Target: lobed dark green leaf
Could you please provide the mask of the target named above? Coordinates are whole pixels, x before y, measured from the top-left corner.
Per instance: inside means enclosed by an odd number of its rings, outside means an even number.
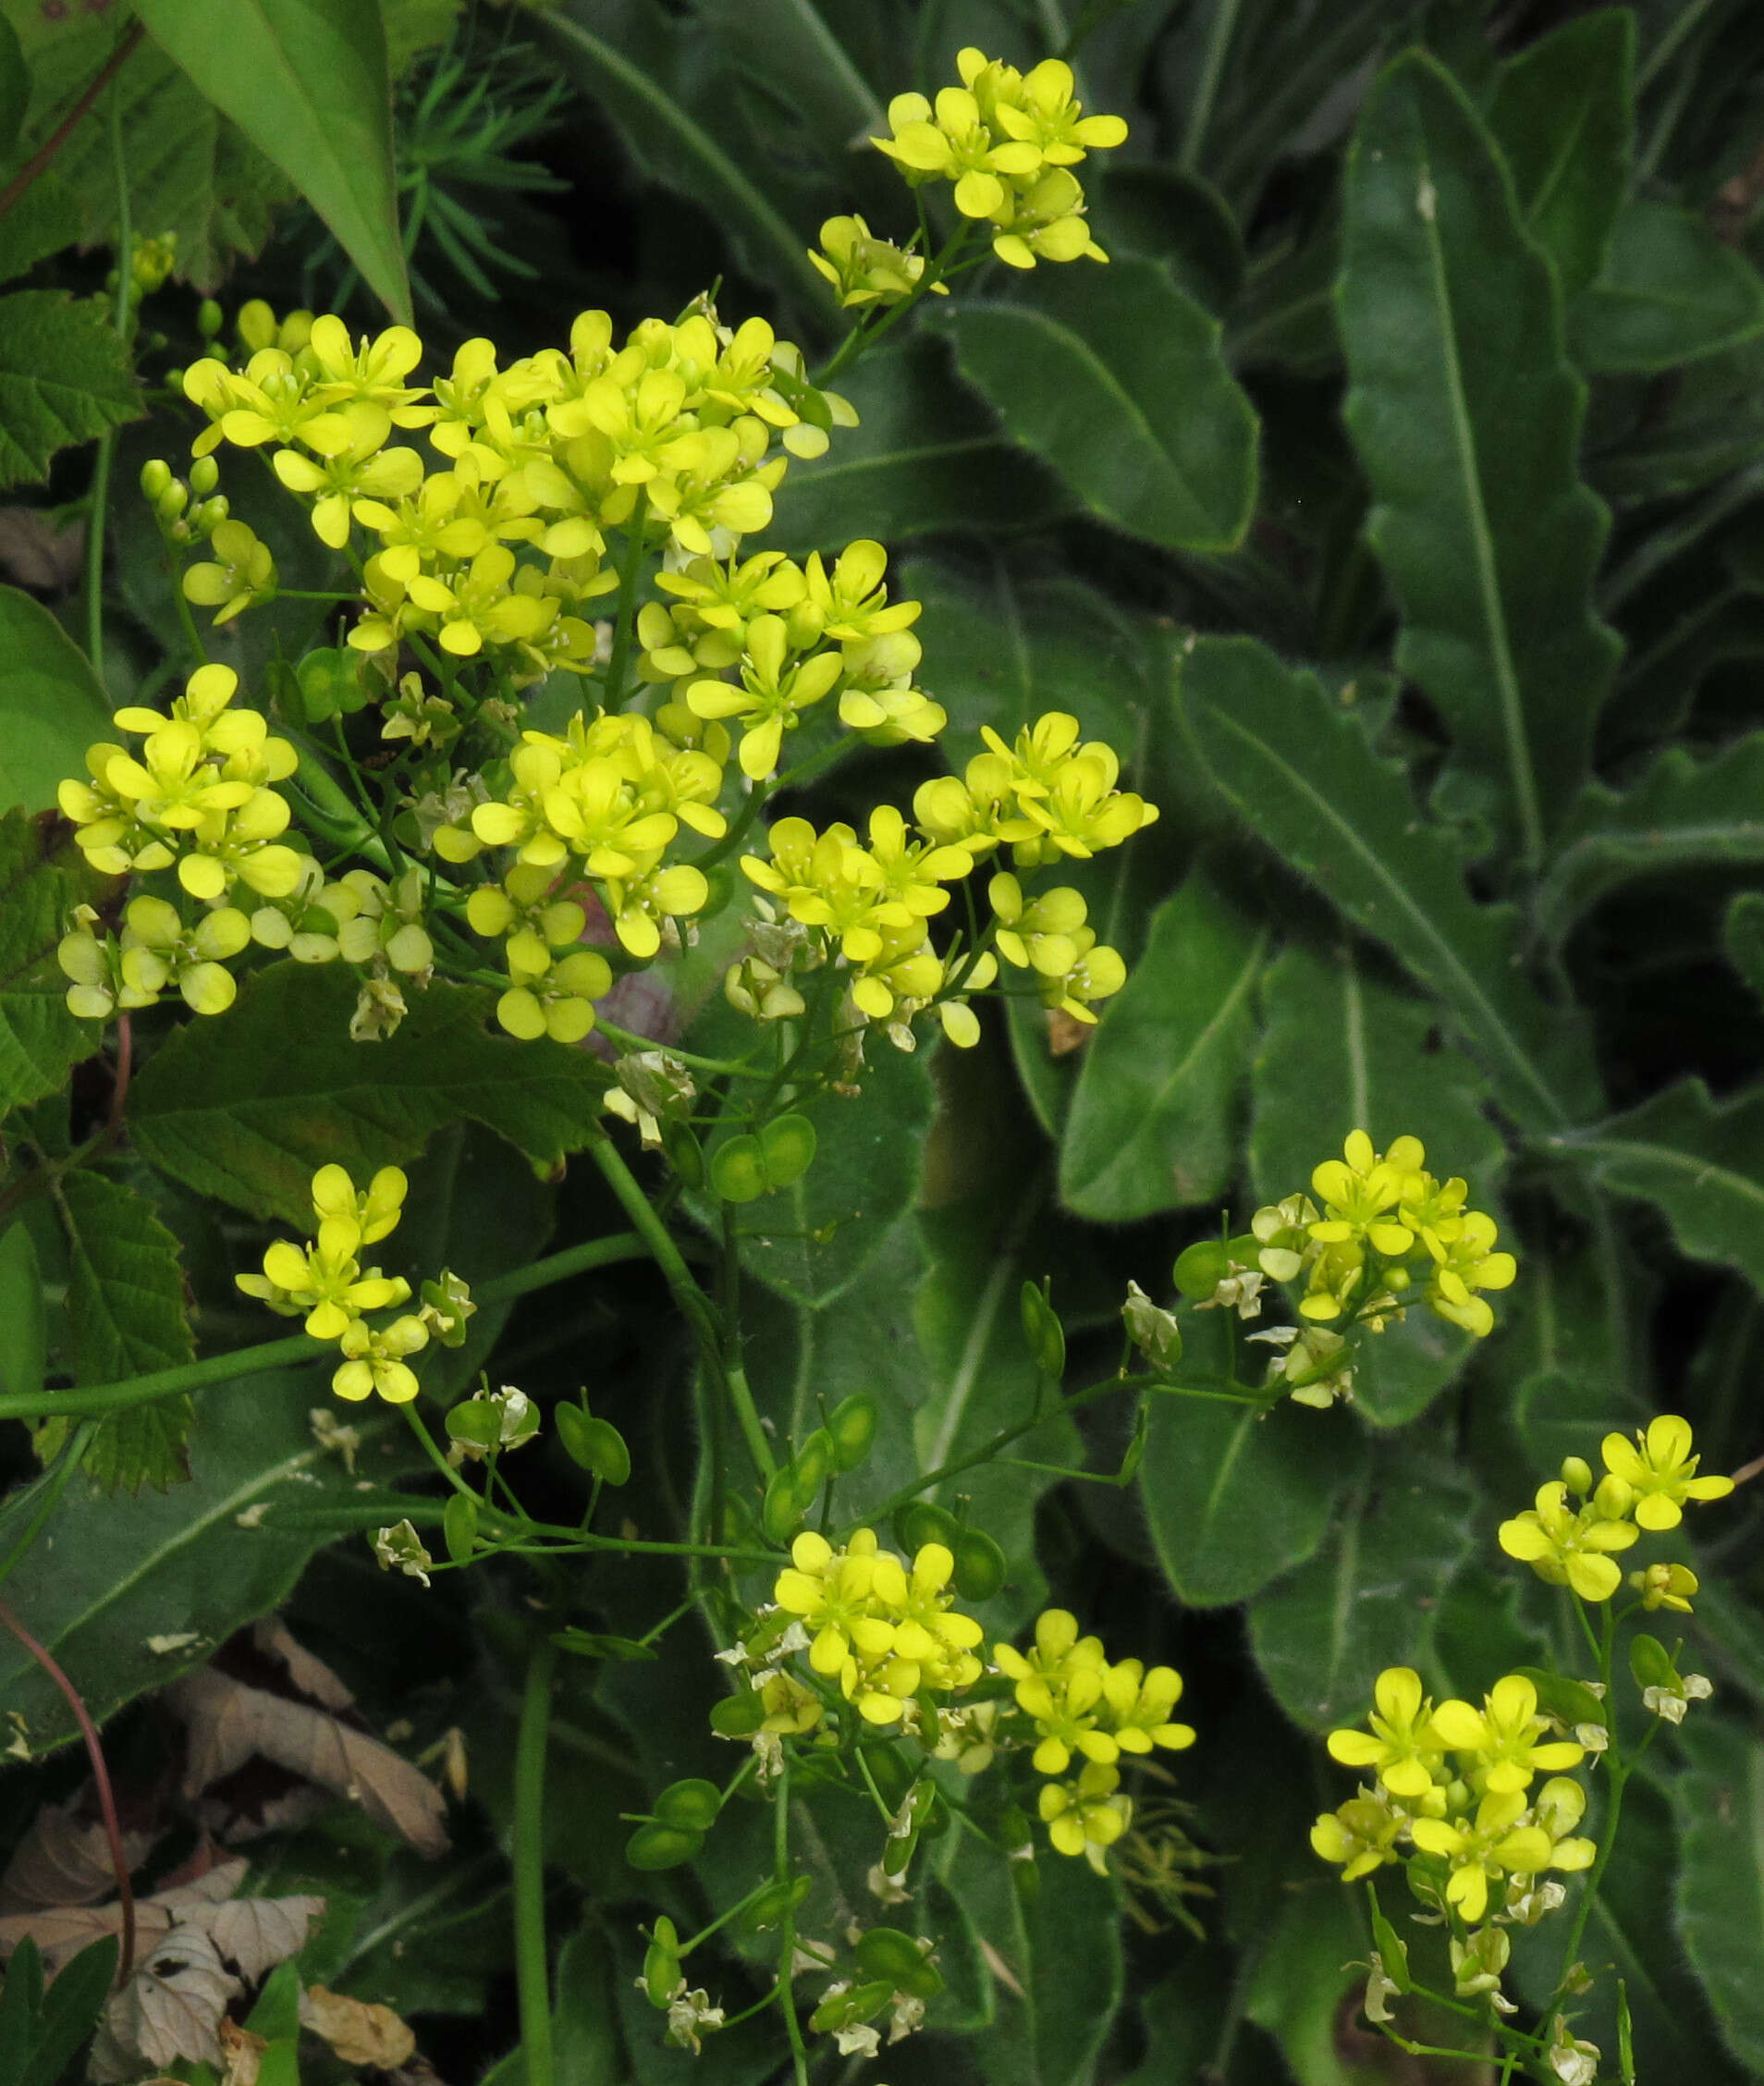
[[[64,931],[74,891],[70,876],[45,859],[40,828],[20,811],[0,816],[0,1114],[58,1091],[69,1069],[91,1053],[96,1043],[96,1024],[78,1022],[66,1009],[67,982],[55,963],[55,949]]]
[[[62,779],[86,779],[85,753],[90,743],[114,738],[110,706],[89,661],[49,611],[31,595],[10,586],[0,586],[0,810],[15,805],[33,813],[52,808]]]
[[[1415,50],[1385,69],[1363,113],[1348,164],[1346,232],[1338,306],[1351,379],[1344,414],[1374,495],[1368,536],[1396,595],[1403,620],[1395,661],[1438,706],[1452,736],[1455,762],[1498,792],[1500,828],[1533,865],[1587,771],[1594,723],[1614,671],[1619,642],[1593,615],[1590,592],[1608,517],[1576,472],[1586,391],[1564,357],[1560,300],[1550,264],[1522,227],[1507,166],[1464,92],[1435,58]]]
[[[104,313],[92,304],[53,290],[21,290],[0,297],[0,488],[43,478],[55,453],[71,444],[96,437],[141,415],[137,390],[125,351]]]

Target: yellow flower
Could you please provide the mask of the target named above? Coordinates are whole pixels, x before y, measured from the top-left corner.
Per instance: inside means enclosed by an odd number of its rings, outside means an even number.
[[[318,1170],[312,1180],[311,1193],[315,1214],[321,1222],[347,1218],[357,1225],[361,1244],[375,1244],[398,1227],[408,1189],[408,1177],[396,1165],[378,1169],[366,1190],[358,1191],[345,1168],[333,1162]]]
[[[1568,1741],[1537,1742],[1550,1727],[1549,1720],[1538,1714],[1536,1687],[1522,1675],[1510,1675],[1498,1681],[1480,1712],[1454,1698],[1439,1703],[1433,1712],[1433,1731],[1440,1741],[1454,1751],[1470,1756],[1486,1789],[1501,1795],[1526,1789],[1536,1773],[1574,1767],[1585,1756],[1581,1746]]]
[[[872,138],[870,141],[904,169],[909,179],[941,178],[953,182],[955,206],[963,216],[982,220],[1006,209],[1006,178],[1036,173],[1042,158],[1035,145],[1008,139],[997,144],[980,120],[979,104],[966,88],[944,88],[933,104],[918,93],[898,94],[888,104],[888,117],[892,135],[889,139]]]
[[[741,686],[718,681],[697,681],[688,687],[685,700],[694,715],[706,718],[740,718],[745,725],[738,756],[743,773],[757,782],[771,775],[778,766],[784,731],[795,729],[803,711],[824,699],[841,677],[840,655],[829,649],[802,656],[792,652],[787,622],[781,616],[768,614],[756,617],[748,626],[745,652],[740,663]]]
[[[240,1274],[234,1279],[239,1289],[265,1302],[281,1315],[305,1314],[305,1331],[315,1339],[337,1339],[365,1313],[403,1302],[410,1293],[402,1278],[384,1278],[376,1268],[363,1271],[356,1257],[361,1241],[361,1227],[353,1217],[326,1217],[319,1223],[317,1241],[301,1246],[284,1240],[269,1246],[263,1258],[263,1275]]]
[[[880,1560],[875,1532],[861,1528],[838,1552],[820,1535],[809,1531],[796,1537],[791,1548],[791,1564],[778,1575],[773,1596],[778,1606],[815,1630],[809,1651],[810,1663],[816,1672],[828,1676],[839,1676],[854,1651],[869,1658],[885,1658],[894,1647],[894,1626],[873,1613],[872,1597]]]
[[[1525,1810],[1525,1798],[1517,1793],[1491,1793],[1481,1798],[1474,1821],[1417,1818],[1409,1826],[1416,1848],[1445,1859],[1450,1866],[1445,1896],[1470,1925],[1479,1922],[1487,1912],[1489,1884],[1511,1874],[1532,1874],[1549,1866],[1553,1849],[1550,1834],[1539,1826],[1518,1824]]]
[[[835,288],[841,309],[896,303],[910,293],[924,276],[925,259],[873,234],[862,215],[830,217],[820,227],[821,250],[808,252],[811,263]],[[948,295],[948,286],[940,282],[933,286],[935,293]]]
[[[1444,1744],[1433,1727],[1431,1703],[1424,1695],[1419,1675],[1411,1668],[1386,1669],[1375,1681],[1375,1710],[1369,1718],[1369,1732],[1339,1728],[1329,1735],[1327,1745],[1331,1757],[1346,1766],[1376,1768],[1382,1785],[1402,1798],[1422,1797],[1432,1785],[1435,1769],[1440,1762]]]
[[[174,906],[157,897],[141,896],[129,903],[120,945],[121,1003],[130,1007],[150,1005],[167,986],[175,983],[191,1012],[211,1016],[225,1012],[236,998],[237,985],[223,964],[247,946],[251,938],[249,918],[230,906],[205,913],[193,927],[187,927]]]
[[[1483,1212],[1472,1210],[1464,1215],[1458,1238],[1441,1248],[1427,1293],[1427,1301],[1437,1315],[1480,1337],[1486,1337],[1494,1325],[1492,1309],[1476,1291],[1504,1289],[1515,1280],[1516,1263],[1512,1254],[1494,1250],[1497,1233],[1495,1222]]]
[[[382,1330],[371,1330],[361,1318],[355,1319],[343,1330],[338,1344],[346,1358],[334,1374],[331,1386],[337,1395],[354,1403],[376,1393],[391,1405],[412,1401],[419,1390],[418,1378],[403,1358],[428,1345],[428,1331],[418,1318],[407,1314]]]
[[[1196,1735],[1192,1725],[1171,1721],[1170,1713],[1183,1691],[1181,1675],[1169,1666],[1154,1666],[1148,1673],[1138,1660],[1127,1660],[1107,1665],[1103,1673],[1104,1720],[1122,1751],[1148,1753],[1157,1746],[1178,1751],[1194,1744]]]
[[[1733,1491],[1733,1479],[1724,1476],[1696,1476],[1698,1457],[1692,1453],[1692,1430],[1687,1421],[1677,1416],[1660,1415],[1632,1442],[1615,1432],[1605,1436],[1600,1453],[1607,1470],[1636,1494],[1633,1515],[1641,1527],[1656,1532],[1679,1526],[1684,1503],[1724,1498]]]
[[[498,1000],[496,1012],[498,1024],[511,1035],[527,1041],[547,1034],[553,1040],[570,1043],[581,1041],[594,1026],[594,1002],[611,989],[611,968],[598,951],[580,950],[535,964],[517,955],[511,942],[508,957],[511,986]]]
[[[217,524],[208,541],[214,561],[192,565],[183,573],[181,586],[186,598],[198,606],[215,607],[214,625],[224,624],[251,606],[274,599],[277,589],[277,574],[272,552],[246,523],[230,518]]]
[[[1119,1792],[1119,1771],[1111,1765],[1093,1761],[1086,1763],[1074,1781],[1049,1782],[1041,1788],[1037,1810],[1056,1850],[1072,1857],[1082,1855],[1098,1874],[1106,1872],[1106,1850],[1119,1840],[1132,1821],[1132,1800]]]
[[[1323,1245],[1368,1243],[1380,1255],[1396,1258],[1408,1253],[1415,1236],[1408,1225],[1392,1214],[1426,1156],[1419,1141],[1407,1136],[1397,1139],[1387,1157],[1377,1154],[1366,1131],[1355,1129],[1345,1141],[1343,1160],[1325,1161],[1314,1170],[1311,1186],[1325,1213],[1309,1226],[1311,1238]]]
[[[1393,1809],[1382,1792],[1373,1796],[1359,1796],[1319,1816],[1310,1832],[1310,1846],[1324,1859],[1342,1867],[1342,1883],[1352,1883],[1399,1859],[1397,1841],[1410,1824],[1406,1814]]]
[[[1697,1575],[1683,1564],[1658,1563],[1628,1576],[1628,1583],[1641,1593],[1643,1608],[1648,1612],[1656,1612],[1662,1607],[1685,1614],[1692,1613],[1691,1601],[1700,1590]]]
[[[1497,1534],[1501,1548],[1510,1556],[1528,1564],[1548,1583],[1568,1586],[1584,1600],[1599,1601],[1611,1598],[1623,1577],[1611,1553],[1626,1549],[1637,1540],[1639,1529],[1622,1516],[1628,1501],[1620,1481],[1607,1479],[1590,1503],[1575,1513],[1567,1506],[1567,1488],[1560,1479],[1540,1487],[1536,1495],[1534,1507],[1501,1524]]]
[[[343,410],[349,430],[349,440],[317,460],[292,448],[278,449],[272,460],[277,478],[289,491],[313,501],[312,520],[315,534],[331,549],[341,549],[349,541],[351,522],[363,504],[374,507],[388,500],[402,500],[416,493],[423,481],[423,466],[416,451],[407,448],[384,448],[391,425],[387,413],[379,406],[360,401]]]

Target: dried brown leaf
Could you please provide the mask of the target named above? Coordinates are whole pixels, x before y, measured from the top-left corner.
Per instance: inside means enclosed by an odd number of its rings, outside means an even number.
[[[106,1835],[101,1821],[80,1819],[73,1807],[45,1804],[39,1810],[0,1878],[0,1916],[50,1908],[71,1908],[90,1903],[115,1890],[116,1884]],[[153,1846],[153,1834],[123,1832],[124,1857],[131,1871],[144,1859]]]
[[[334,1994],[323,1986],[312,1985],[302,1994],[300,2011],[300,2025],[329,2043],[337,2056],[346,2063],[386,2068],[404,2064],[415,2052],[415,2035],[391,2008]]]
[[[177,1926],[152,1948],[126,1986],[108,2000],[89,2064],[91,2086],[116,2086],[136,2076],[144,2065],[163,2066],[184,2058],[220,2065],[224,2060],[217,2031],[229,2000],[243,1990],[239,1981],[225,1969],[210,1936],[194,1926]]]
[[[211,1668],[185,1675],[165,1691],[165,1701],[187,1723],[188,1749],[183,1794],[193,1801],[255,1755],[361,1805],[371,1817],[431,1859],[445,1852],[449,1844],[443,1822],[444,1799],[420,1771],[387,1748],[325,1711],[244,1684]]]
[[[263,2056],[268,2047],[268,2041],[227,2019],[222,2019],[216,2034],[227,2065],[221,2086],[257,2086]]]
[[[324,1913],[326,1900],[319,1896],[298,1896],[286,1897],[237,1899],[213,1908],[202,1921],[223,1957],[236,1966],[247,1982],[255,1983],[266,1971],[300,1952],[304,1945],[312,1920]]]
[[[252,1642],[259,1652],[283,1665],[293,1687],[302,1695],[325,1709],[337,1712],[353,1708],[355,1698],[331,1668],[298,1642],[276,1617],[261,1618],[251,1630]]]

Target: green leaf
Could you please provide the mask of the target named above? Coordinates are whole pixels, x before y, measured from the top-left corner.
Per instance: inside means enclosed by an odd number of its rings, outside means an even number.
[[[596,1115],[605,1074],[584,1054],[544,1038],[528,1044],[485,1033],[486,993],[436,982],[426,989],[398,1031],[385,1042],[355,1044],[347,1032],[357,987],[352,976],[286,962],[249,977],[227,1015],[189,1024],[156,1053],[129,1090],[128,1117],[134,1147],[145,1158],[190,1187],[250,1211],[303,1224],[311,1218],[310,1178],[319,1166],[336,1160],[363,1179],[380,1165],[409,1160],[438,1130],[464,1116],[497,1132],[533,1160],[551,1165],[583,1145]]]
[[[953,337],[961,372],[992,403],[1011,435],[1056,471],[1082,505],[1106,522],[1170,550],[1225,551],[1242,544],[1255,505],[1257,419],[1220,354],[1219,325],[1153,262],[1128,258],[1107,267],[1037,271],[1034,304],[964,300],[926,313],[926,321]]]
[[[614,1967],[612,1954],[600,1923],[591,1918],[564,1944],[557,1961],[554,2026],[555,2056],[560,2086],[614,2086],[626,2076],[617,2030],[613,1996]]]
[[[807,241],[771,200],[777,183],[770,164],[755,164],[755,140],[742,129],[740,101],[727,69],[706,67],[703,31],[677,21],[653,0],[593,0],[573,12],[547,15],[543,30],[567,69],[611,118],[643,170],[705,212],[731,238],[753,278],[776,285],[818,313],[828,305],[828,286],[807,261]]]
[[[1754,1089],[1727,1103],[1714,1102],[1701,1078],[1681,1080],[1631,1111],[1583,1131],[1564,1133],[1547,1140],[1600,1184],[1652,1201],[1663,1211],[1679,1248],[1692,1258],[1734,1267],[1764,1291],[1764,1089]]]
[[[1246,1074],[1255,1028],[1255,995],[1270,934],[1243,916],[1201,870],[1155,913],[1146,947],[1084,1050],[1060,1151],[1060,1185],[1063,1202],[1083,1216],[1120,1221],[1209,1200],[1229,1182],[1235,1160],[1234,1103]]]
[[[1728,959],[1756,998],[1764,1000],[1764,892],[1746,891],[1734,896],[1723,917],[1722,944]]]
[[[1383,71],[1363,113],[1348,165],[1345,245],[1338,306],[1351,378],[1344,415],[1374,494],[1368,536],[1398,598],[1403,622],[1396,664],[1438,706],[1452,736],[1456,762],[1499,791],[1504,827],[1525,864],[1540,863],[1547,831],[1587,772],[1594,721],[1615,668],[1619,642],[1591,613],[1591,587],[1608,517],[1575,472],[1586,392],[1563,355],[1559,298],[1548,262],[1522,229],[1507,169],[1464,92],[1431,55],[1414,50]]]
[[[30,97],[30,77],[17,31],[4,15],[0,13],[0,165],[6,164],[13,155]]]
[[[0,1391],[8,1395],[34,1395],[42,1391],[45,1373],[46,1333],[42,1275],[32,1235],[25,1223],[15,1219],[0,1235]]]
[[[925,337],[876,350],[837,386],[862,416],[857,429],[834,428],[828,452],[814,461],[792,460],[778,494],[767,542],[795,553],[837,550],[864,534],[890,544],[935,533],[969,531],[987,535],[1047,526],[1070,509],[1070,499],[1053,473],[1016,447],[986,405],[951,374],[947,344]]]
[[[269,237],[273,207],[293,201],[296,190],[234,124],[226,119],[168,55],[150,43],[135,50],[109,90],[119,97],[123,158],[129,174],[134,227],[176,239],[176,273],[200,288],[216,289],[236,255],[257,253]],[[26,141],[40,144],[67,116],[115,46],[114,23],[82,9],[67,11],[33,55],[34,92]],[[79,214],[73,236],[87,245],[115,245],[117,230],[116,172],[107,120],[77,124],[57,157],[55,172]]]
[[[1303,1887],[1284,1893],[1268,1929],[1257,1935],[1243,2001],[1246,2017],[1276,2039],[1300,2086],[1357,2086],[1357,2080],[1378,2076],[1344,2062],[1342,2020],[1349,1994],[1364,1982],[1367,1942],[1359,1900],[1332,1875],[1307,1879]]]
[[[1722,241],[1697,213],[1636,198],[1626,202],[1617,219],[1611,251],[1604,272],[1572,309],[1570,333],[1576,360],[1588,373],[1648,374],[1721,352],[1764,333],[1764,280],[1741,252]]]
[[[1671,1782],[1681,1847],[1675,1908],[1677,1933],[1702,1984],[1727,2047],[1753,2074],[1764,2068],[1764,1745],[1746,1730],[1705,1720],[1708,1712],[1695,1711],[1678,1736],[1685,1764]]]
[[[198,87],[300,189],[395,319],[410,325],[411,311],[400,235],[386,44],[379,7],[354,0],[137,0],[149,34]]]
[[[46,169],[0,219],[0,282],[6,282],[28,272],[39,261],[80,239],[82,219],[73,191],[54,169]]]
[[[284,1505],[308,1514],[359,1502],[358,1477],[314,1444],[308,1412],[323,1394],[323,1368],[274,1372],[198,1393],[192,1479],[174,1491],[111,1498],[77,1485],[69,1488],[11,1576],[6,1598],[67,1671],[100,1724],[139,1694],[163,1685],[202,1660],[233,1631],[282,1603],[329,1532],[260,1524],[256,1508]],[[32,1756],[78,1737],[60,1690],[10,1637],[0,1644],[0,1697],[22,1717],[22,1736]],[[17,1491],[0,1508],[0,1556],[7,1553],[34,1516],[37,1489]],[[381,1457],[387,1421],[373,1417],[358,1423],[367,1442],[366,1469],[378,1479],[398,1468]]]
[[[1393,1442],[1379,1445],[1357,1485],[1347,1494],[1330,1534],[1314,1557],[1263,1590],[1249,1605],[1249,1629],[1256,1663],[1280,1706],[1302,1726],[1319,1731],[1358,1719],[1370,1703],[1376,1675],[1389,1665],[1421,1664],[1434,1613],[1448,1583],[1470,1549],[1475,1491],[1469,1479],[1439,1457]]]
[[[110,707],[89,662],[49,611],[25,592],[0,585],[0,808],[17,804],[32,813],[54,807],[58,782],[67,778],[84,779],[87,745],[114,736]]]
[[[97,2023],[116,1971],[119,1943],[116,1937],[107,1935],[88,1945],[61,1969],[43,1998],[35,2043],[18,2078],[18,2086],[54,2086]]]
[[[54,954],[72,902],[73,884],[68,874],[44,859],[42,833],[34,821],[16,810],[0,816],[0,1114],[58,1091],[69,1069],[96,1047],[97,1025],[76,1021],[66,1006],[66,982],[55,964]]]
[[[94,437],[141,415],[137,392],[125,350],[99,307],[54,290],[25,290],[0,297],[0,488],[44,477],[51,457],[67,445]]]
[[[1464,889],[1462,853],[1448,832],[1419,818],[1406,776],[1374,752],[1354,709],[1330,697],[1313,675],[1288,671],[1268,649],[1250,640],[1202,638],[1189,657],[1178,690],[1207,767],[1249,828],[1321,888],[1346,918],[1390,948],[1414,978],[1436,997],[1446,1018],[1481,1062],[1503,1107],[1525,1124],[1553,1126],[1570,1120],[1598,1090],[1582,1039],[1534,994],[1516,970],[1516,917],[1511,907],[1477,905]]]
[[[1635,18],[1628,8],[1609,7],[1568,22],[1544,35],[1503,65],[1488,114],[1488,123],[1512,171],[1521,225],[1551,258],[1565,296],[1574,297],[1595,279],[1604,264],[1627,182],[1632,121]]]
[[[1163,1571],[1179,1598],[1189,1607],[1219,1607],[1247,1599],[1282,1573],[1310,1559],[1326,1537],[1335,1502],[1366,1467],[1367,1443],[1349,1417],[1281,1404],[1269,1413],[1162,1395],[1155,1399],[1139,1484],[1147,1524]]]
[[[1533,902],[1537,931],[1559,949],[1575,922],[1609,892],[1634,879],[1705,865],[1764,862],[1764,732],[1742,737],[1709,761],[1697,761],[1684,746],[1672,746],[1622,794],[1596,783],[1584,791],[1563,826],[1556,853]]]
[[[1474,1205],[1487,1207],[1504,1162],[1504,1146],[1486,1114],[1488,1085],[1466,1058],[1442,1044],[1429,1006],[1392,989],[1348,946],[1327,958],[1297,943],[1284,951],[1264,975],[1262,991],[1268,1024],[1253,1071],[1253,1113],[1248,1153],[1256,1196],[1266,1204],[1305,1188],[1317,1163],[1338,1155],[1349,1132],[1364,1127],[1381,1149],[1403,1133],[1421,1137],[1438,1174],[1467,1178]],[[1413,1419],[1455,1376],[1476,1344],[1417,1303],[1402,1324],[1364,1344],[1356,1372],[1355,1403],[1378,1425]]]
[[[194,1355],[178,1244],[143,1196],[87,1168],[65,1175],[55,1196],[68,1244],[69,1275],[67,1316],[70,1365],[77,1384],[113,1382],[190,1361]],[[188,1394],[175,1395],[104,1416],[85,1454],[85,1472],[106,1492],[139,1492],[145,1484],[162,1490],[189,1477],[188,1442],[194,1411]]]
[[[791,111],[831,166],[843,169],[870,131],[888,135],[884,105],[814,0],[697,0],[693,26],[719,40],[771,99]]]

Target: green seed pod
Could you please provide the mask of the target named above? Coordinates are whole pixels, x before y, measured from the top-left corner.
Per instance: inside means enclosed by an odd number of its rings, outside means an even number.
[[[790,1466],[793,1492],[802,1511],[805,1511],[815,1500],[827,1479],[836,1466],[835,1446],[830,1433],[825,1428],[815,1430],[805,1441]]]
[[[753,1202],[769,1190],[760,1144],[755,1136],[744,1135],[730,1138],[715,1151],[710,1162],[710,1180],[714,1191],[721,1200],[739,1205]]]
[[[746,1739],[758,1731],[766,1712],[764,1701],[757,1689],[745,1688],[741,1692],[718,1700],[709,1712],[709,1722],[714,1732],[728,1739]]]
[[[688,1190],[696,1191],[704,1186],[706,1170],[702,1145],[690,1124],[677,1120],[663,1123],[661,1135],[664,1152],[675,1173]]]
[[[1217,1240],[1201,1240],[1187,1247],[1178,1258],[1172,1269],[1172,1280],[1178,1291],[1193,1302],[1211,1297],[1219,1283],[1230,1273],[1231,1258],[1225,1245]]]
[[[631,1469],[630,1451],[619,1430],[606,1419],[596,1417],[584,1417],[582,1439],[585,1468],[606,1483],[618,1487],[628,1483]]]
[[[912,1937],[900,1930],[881,1927],[870,1930],[858,1940],[853,1952],[858,1965],[873,1979],[886,1981],[891,1988],[923,1999],[930,1999],[943,1989],[944,1980]]]
[[[665,2011],[681,1981],[680,1962],[677,1953],[678,1936],[673,1922],[664,1916],[657,1916],[644,1960],[643,1980],[648,2002],[659,2011]]]
[[[992,1599],[1003,1586],[1008,1574],[1008,1560],[998,1542],[982,1531],[970,1528],[961,1530],[952,1547],[954,1561],[953,1583],[958,1593],[966,1601],[980,1602]]]
[[[450,1494],[444,1510],[443,1531],[445,1542],[449,1557],[457,1564],[463,1564],[472,1556],[477,1544],[479,1512],[477,1503],[466,1494],[457,1491]]]
[[[677,1828],[658,1822],[643,1823],[630,1838],[625,1848],[625,1859],[631,1868],[649,1873],[675,1867],[693,1858],[703,1845],[703,1832]]]
[[[1046,1377],[1057,1380],[1064,1376],[1066,1349],[1063,1327],[1053,1307],[1047,1289],[1032,1282],[1024,1282],[1020,1295],[1020,1314],[1024,1335],[1038,1368]]]
[[[557,1433],[567,1453],[581,1467],[592,1471],[594,1467],[594,1452],[589,1432],[590,1416],[578,1405],[560,1402],[554,1410],[553,1418]]]
[[[893,1520],[894,1530],[901,1548],[911,1555],[927,1543],[939,1542],[954,1553],[962,1531],[961,1526],[949,1513],[929,1502],[916,1501],[902,1508]]]
[[[1677,1690],[1684,1685],[1672,1658],[1661,1642],[1650,1635],[1641,1634],[1632,1639],[1629,1650],[1629,1660],[1632,1675],[1639,1688],[1656,1687]]]
[[[829,1417],[827,1431],[831,1441],[834,1464],[840,1472],[849,1472],[861,1466],[870,1454],[876,1435],[879,1415],[876,1399],[867,1393],[858,1393],[841,1402]]]
[[[778,1191],[792,1185],[811,1166],[818,1145],[814,1125],[805,1116],[791,1112],[766,1124],[758,1135],[763,1166],[769,1190]]]
[[[470,1399],[449,1409],[445,1417],[444,1427],[450,1440],[464,1442],[485,1451],[499,1444],[501,1421],[497,1408],[487,1400]]]
[[[766,1539],[778,1545],[788,1545],[801,1522],[805,1508],[799,1501],[793,1466],[787,1465],[776,1472],[766,1486],[761,1512],[761,1523]]]
[[[819,2032],[832,2032],[873,2018],[886,2008],[891,2002],[894,1987],[884,1980],[859,1985],[824,2000],[811,2018],[811,2026]]]
[[[688,1778],[672,1784],[656,1798],[655,1808],[655,1818],[662,1823],[680,1831],[703,1833],[715,1823],[722,1806],[721,1793],[715,1785],[702,1778]]]

